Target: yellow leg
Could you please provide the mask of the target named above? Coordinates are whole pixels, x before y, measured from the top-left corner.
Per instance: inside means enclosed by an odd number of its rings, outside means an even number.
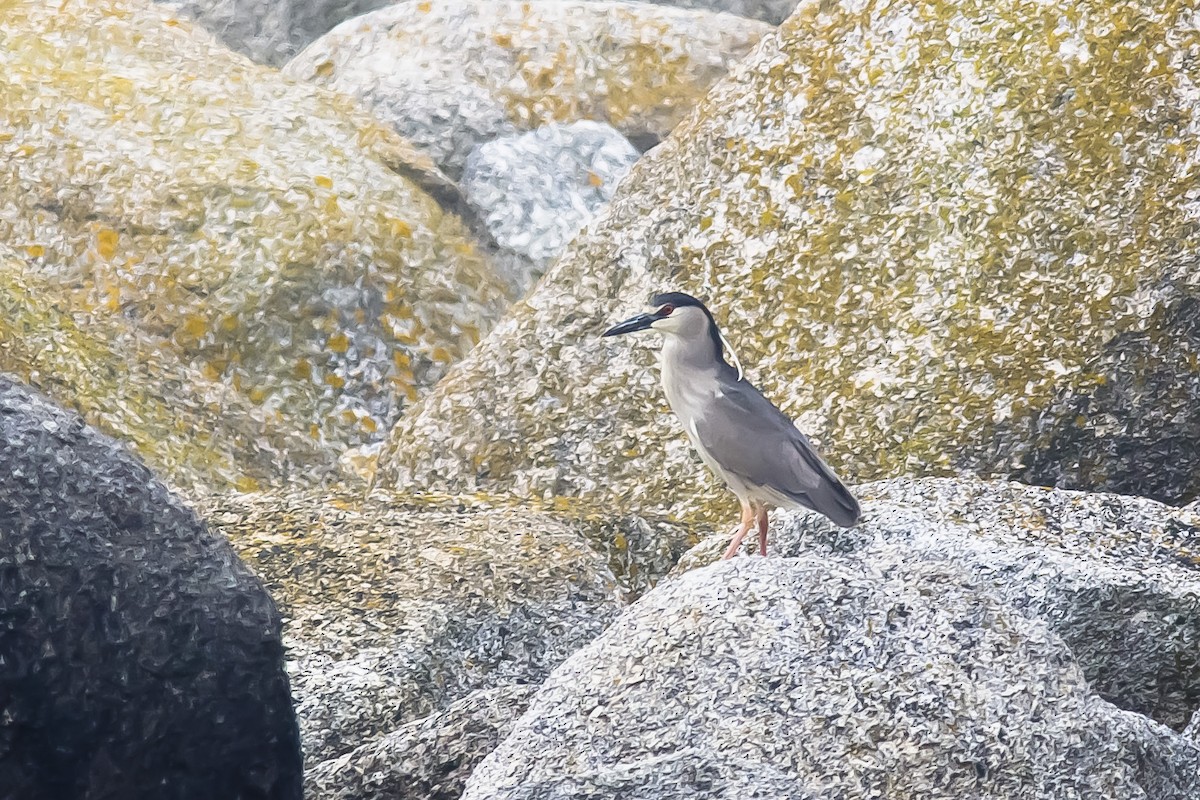
[[[752,526],[755,517],[754,512],[749,503],[742,501],[742,514],[741,523],[731,543],[725,553],[722,559],[729,559],[736,555],[741,546],[743,539]]]
[[[757,513],[758,527],[758,538],[760,555],[766,556],[767,552],[768,516],[767,508],[764,506],[759,508]]]

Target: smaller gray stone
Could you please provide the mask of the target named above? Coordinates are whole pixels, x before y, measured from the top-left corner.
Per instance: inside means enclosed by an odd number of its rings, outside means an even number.
[[[475,692],[434,714],[403,726],[394,732],[338,757],[320,763],[309,769],[306,776],[306,792],[309,797],[320,800],[356,800],[360,798],[390,798],[394,800],[457,800],[471,771],[507,734],[525,709],[536,686],[524,683]]]
[[[576,233],[610,200],[616,188],[640,155],[637,149],[615,129],[604,123],[585,121],[566,124],[551,124],[524,134],[497,138],[475,148],[467,158],[461,184],[468,203],[477,211],[498,245],[530,259],[536,274],[544,270]],[[531,283],[530,276],[514,276],[522,289]]]

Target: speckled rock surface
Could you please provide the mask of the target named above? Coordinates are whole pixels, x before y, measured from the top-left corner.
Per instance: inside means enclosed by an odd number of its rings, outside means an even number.
[[[1200,492],[1200,372],[1196,370],[1195,298],[1199,293],[1196,169],[1200,143],[1200,49],[1189,3],[1167,2],[1152,8],[1105,0],[902,1],[884,8],[808,3],[721,82],[668,141],[639,160],[604,215],[572,244],[531,295],[398,426],[380,462],[379,481],[400,487],[593,495],[636,509],[659,507],[725,524],[736,520],[736,504],[693,455],[660,393],[649,337],[600,340],[599,332],[668,287],[706,297],[754,380],[817,440],[834,468],[854,482],[902,474],[935,475],[971,468],[986,476],[1054,479],[1071,488],[1093,488],[1186,502]]]
[[[458,175],[471,149],[490,138],[551,123],[588,119],[607,122],[635,141],[661,139],[690,111],[711,86],[770,29],[765,24],[728,15],[632,3],[568,0],[523,3],[516,0],[407,0],[342,24],[299,54],[284,70],[287,74],[360,97],[405,136],[425,149],[451,174]]]
[[[1137,782],[1150,800],[1192,800],[1200,791],[1200,743],[1185,734],[1180,734],[1139,714],[1119,709],[1109,704],[1103,704],[1102,711],[1109,719],[1117,736],[1121,739],[1126,749],[1134,757],[1128,762],[1136,770]]]
[[[1192,717],[1188,726],[1183,733],[1184,737],[1200,746],[1200,708]]]
[[[620,133],[607,124],[585,121],[548,125],[520,135],[500,137],[479,145],[467,158],[461,181],[464,197],[478,213],[498,245],[529,260],[530,274],[511,276],[523,294],[583,226],[610,200],[618,184],[639,157],[639,152]]]
[[[952,566],[905,562],[903,551],[893,550],[866,563],[839,557],[734,559],[665,581],[637,602],[597,640],[570,658],[542,685],[513,731],[471,776],[463,800],[514,798],[825,798],[922,798],[926,800],[1145,797],[1136,756],[1060,640],[1038,623],[975,591]]]
[[[507,303],[507,290],[473,247],[461,223],[405,174],[434,170],[431,163],[347,98],[290,80],[231,53],[189,22],[172,19],[162,7],[142,0],[24,0],[9,5],[0,21],[0,238],[30,258],[28,269],[53,280],[63,307],[124,317],[213,380],[224,382],[294,429],[339,449],[382,436],[404,403],[433,381],[478,339]]]
[[[194,490],[236,487],[244,489],[285,481],[333,481],[341,476],[332,452],[320,446],[306,433],[294,432],[234,390],[184,365],[175,354],[108,313],[73,313],[55,300],[56,288],[30,268],[26,260],[0,242],[0,368],[37,389],[62,406],[79,412],[90,425],[131,445],[148,465],[175,487]]]
[[[1068,644],[1096,693],[1115,704],[1182,730],[1200,703],[1200,514],[1133,497],[1044,489],[1012,483],[956,479],[894,480],[863,485],[856,489],[865,509],[862,524],[847,532],[809,513],[776,513],[768,553],[786,557],[857,552],[867,558],[874,550],[901,547],[917,558],[953,563],[970,576],[979,590],[1032,617],[1043,621]],[[720,559],[729,537],[716,535],[688,553],[676,569],[681,571]]]
[[[524,711],[536,685],[514,684],[494,689],[480,690],[421,720],[410,723],[391,733],[343,755],[311,767],[306,774],[307,796],[312,800],[357,800],[361,798],[390,798],[394,800],[458,800],[471,771],[507,734]]]
[[[262,493],[209,499],[204,508],[211,524],[231,539],[243,557],[259,571],[278,600],[285,617],[290,669],[307,760],[315,766],[437,711],[479,689],[539,682],[552,668],[599,633],[621,608],[615,579],[604,562],[571,527],[548,516],[507,509],[460,509],[457,503],[417,505],[378,494],[370,501],[316,493]]]
[[[297,800],[302,796],[300,746],[284,668],[279,615],[261,582],[238,559],[228,542],[212,532],[120,445],[22,385],[0,375],[0,601],[0,794],[25,800],[77,797],[160,797],[164,785],[180,800],[208,800],[215,797]]]

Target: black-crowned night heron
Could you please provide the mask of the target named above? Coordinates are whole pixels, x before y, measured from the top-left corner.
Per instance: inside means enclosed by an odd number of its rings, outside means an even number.
[[[735,556],[747,532],[757,519],[760,554],[765,555],[769,509],[806,507],[821,513],[840,526],[849,527],[857,523],[861,511],[857,501],[815,451],[809,440],[794,426],[793,422],[744,378],[739,363],[736,368],[725,361],[725,341],[708,309],[697,299],[681,292],[655,295],[648,311],[618,324],[603,333],[607,337],[649,329],[662,332],[661,377],[667,400],[705,464],[733,490],[741,502],[741,523],[723,558]]]

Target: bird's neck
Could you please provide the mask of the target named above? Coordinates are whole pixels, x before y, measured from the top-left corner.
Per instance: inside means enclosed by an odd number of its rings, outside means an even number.
[[[707,337],[693,337],[665,336],[661,352],[661,364],[665,376],[669,374],[677,376],[690,374],[701,375],[715,374],[719,366],[712,340]]]

